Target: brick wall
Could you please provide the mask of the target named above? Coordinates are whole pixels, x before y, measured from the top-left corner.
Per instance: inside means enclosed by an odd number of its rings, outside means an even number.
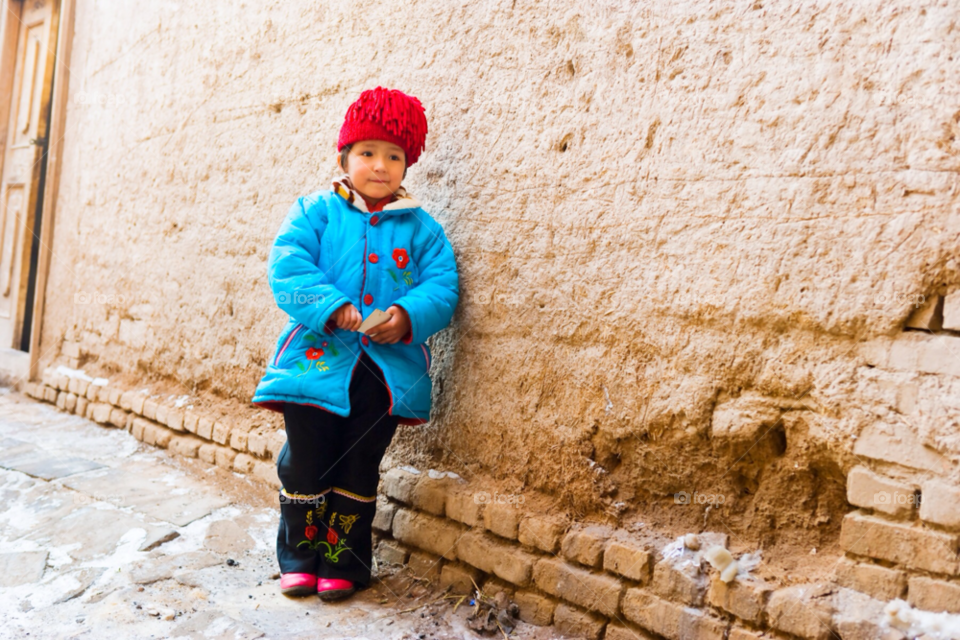
[[[551,625],[567,636],[597,640],[627,640],[665,638],[672,640],[755,640],[763,638],[826,640],[840,636],[846,640],[904,639],[905,635],[890,625],[886,600],[905,596],[918,608],[955,611],[960,604],[955,560],[949,565],[950,554],[945,540],[917,556],[948,572],[938,580],[919,570],[906,580],[908,571],[846,560],[838,567],[836,582],[779,587],[745,573],[726,583],[704,558],[705,549],[729,546],[727,533],[706,532],[674,541],[650,539],[623,529],[573,523],[556,514],[531,513],[516,505],[492,502],[485,488],[448,477],[395,467],[385,474],[374,527],[378,543],[376,555],[380,562],[406,564],[416,577],[435,582],[458,593],[475,594],[475,585],[489,598],[502,591],[518,604],[521,619],[535,625]]]

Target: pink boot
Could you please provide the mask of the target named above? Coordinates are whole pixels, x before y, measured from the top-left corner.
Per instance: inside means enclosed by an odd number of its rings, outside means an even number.
[[[340,579],[331,579],[321,578],[317,584],[317,591],[320,598],[324,600],[336,600],[344,598],[353,594],[356,590],[354,583],[348,580]]]
[[[295,597],[311,595],[317,592],[317,578],[314,574],[300,573],[287,573],[281,575],[280,585],[281,591],[284,595]]]

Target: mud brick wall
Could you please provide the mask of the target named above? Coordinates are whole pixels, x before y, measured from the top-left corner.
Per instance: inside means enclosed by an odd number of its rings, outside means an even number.
[[[910,426],[875,423],[856,438],[853,450],[857,464],[847,475],[847,501],[858,508],[844,516],[839,544],[847,556],[838,569],[838,582],[882,599],[905,597],[912,605],[927,610],[960,613],[960,486],[950,460],[941,451],[946,440],[957,437],[943,427],[952,423],[953,391],[934,375],[960,376],[960,340],[953,332],[960,329],[960,294],[932,297],[909,318],[906,326],[923,331],[905,332],[891,338],[880,338],[863,344],[860,350],[870,370],[863,380],[886,397],[889,406],[911,419]]]
[[[697,552],[715,545],[728,546],[727,533],[700,533],[695,542],[677,546],[677,542],[616,528],[573,523],[557,515],[526,511],[515,504],[491,501],[488,490],[445,475],[394,467],[383,476],[383,490],[374,524],[379,562],[406,564],[417,577],[436,582],[458,593],[473,594],[475,584],[489,597],[503,590],[519,607],[521,620],[538,625],[552,625],[562,634],[594,640],[627,640],[665,638],[672,640],[748,640],[766,638],[825,640],[841,636],[845,640],[903,639],[903,633],[884,624],[885,599],[902,595],[907,587],[889,595],[847,579],[852,573],[867,579],[892,570],[877,566],[871,569],[848,562],[838,572],[840,581],[781,588],[745,574],[726,584]],[[942,591],[955,588],[916,576],[909,584],[911,599],[934,598],[957,605],[956,595]]]
[[[952,529],[919,511],[911,520],[879,510],[849,516],[848,477],[856,468],[921,489],[932,513],[960,482],[960,371],[957,367],[960,233],[960,4],[935,0],[830,0],[794,3],[767,0],[607,2],[460,0],[384,4],[367,0],[179,3],[144,0],[78,0],[64,143],[40,348],[40,370],[62,357],[75,368],[137,388],[166,384],[246,408],[286,320],[266,286],[266,260],[275,233],[295,197],[326,187],[335,175],[335,142],[346,108],[363,89],[383,83],[419,96],[430,119],[425,151],[404,182],[445,228],[461,270],[462,298],[451,326],[433,338],[434,411],[430,425],[399,432],[390,455],[401,462],[454,470],[465,478],[492,476],[556,498],[557,510],[623,525],[651,521],[683,531],[728,530],[754,546],[833,549],[861,516],[950,537]],[[221,441],[193,433],[185,416],[182,430],[163,428],[225,464],[267,463],[239,433]],[[722,496],[723,503],[675,508],[675,494]],[[109,414],[177,424],[178,415],[147,417],[109,403]],[[857,451],[880,438],[904,445],[872,457]],[[932,581],[951,574],[926,563]],[[279,429],[278,414],[258,422]],[[850,544],[858,559],[873,552]]]

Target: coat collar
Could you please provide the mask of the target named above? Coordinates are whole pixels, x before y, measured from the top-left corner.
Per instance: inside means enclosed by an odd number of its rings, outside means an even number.
[[[356,208],[365,213],[369,213],[365,200],[354,188],[348,175],[345,174],[332,182],[332,188],[334,192]],[[400,186],[394,194],[397,199],[384,206],[379,213],[381,217],[388,212],[398,212],[419,208],[420,204],[418,200],[408,192],[404,187]]]

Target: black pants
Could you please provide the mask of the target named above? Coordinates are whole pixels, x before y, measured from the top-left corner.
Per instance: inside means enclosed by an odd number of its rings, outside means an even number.
[[[284,403],[284,417],[287,440],[278,457],[277,466],[282,488],[280,492],[281,513],[277,544],[277,556],[282,573],[310,573],[322,578],[339,578],[354,581],[358,589],[368,587],[371,577],[372,551],[372,522],[375,512],[380,462],[397,428],[399,417],[388,415],[390,400],[382,372],[364,351],[351,379],[349,390],[351,413],[349,417],[341,417],[315,406]]]

